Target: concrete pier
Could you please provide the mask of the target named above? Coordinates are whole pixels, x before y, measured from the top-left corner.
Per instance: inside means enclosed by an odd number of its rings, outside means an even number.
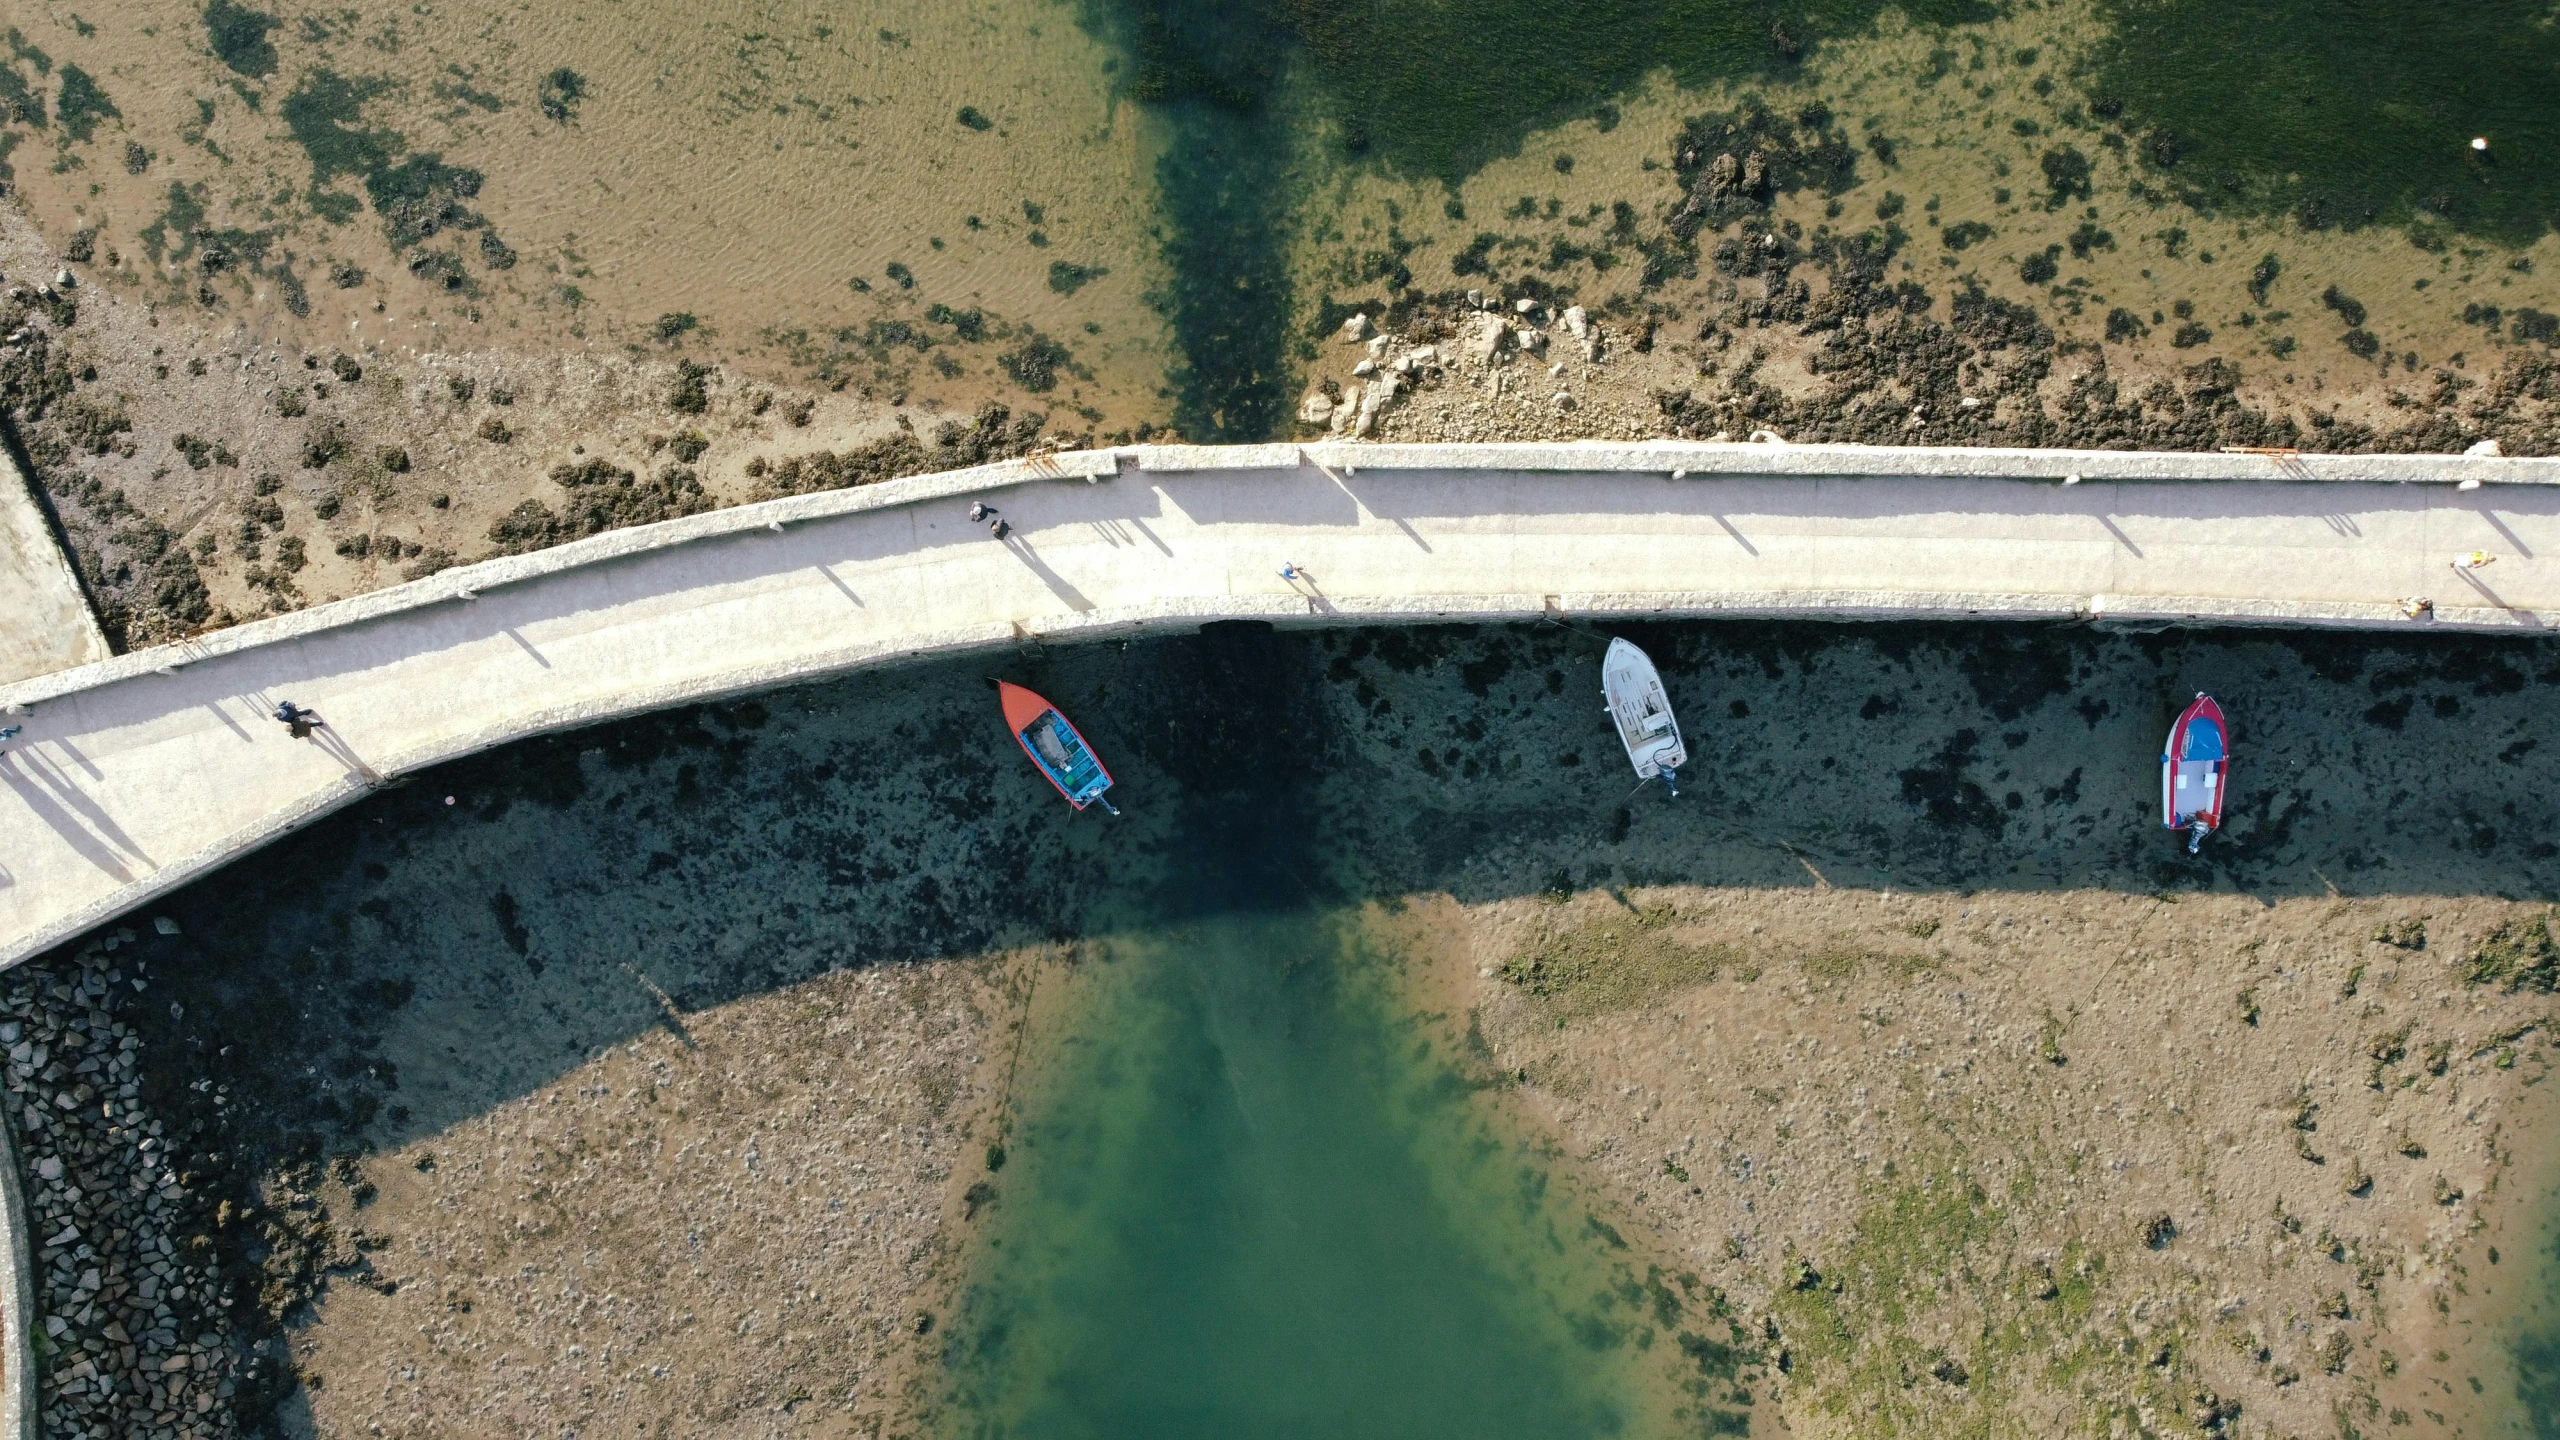
[[[1254,619],[1290,625],[1702,616],[2079,618],[2135,625],[2194,623],[2545,633],[2560,611],[2560,462],[2485,458],[2142,454],[1689,445],[1152,447],[1075,453],[731,509],[475,566],[202,638],[0,686],[27,732],[0,754],[0,963],[14,963],[122,913],[408,771],[541,732],[918,657]],[[292,740],[270,712],[288,699],[327,720],[311,740]],[[1000,543],[965,515],[973,498],[998,506],[1014,531]],[[2496,557],[2485,569],[2455,570],[2450,561],[2474,550]]]

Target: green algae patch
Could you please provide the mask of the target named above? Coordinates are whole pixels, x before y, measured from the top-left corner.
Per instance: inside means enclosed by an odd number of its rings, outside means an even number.
[[[330,188],[340,178],[359,180],[393,250],[405,254],[410,274],[454,292],[469,285],[462,253],[476,253],[484,270],[512,269],[518,257],[466,202],[478,196],[484,178],[478,170],[445,163],[439,153],[411,153],[400,133],[367,125],[363,107],[393,87],[391,81],[375,78],[349,78],[323,66],[304,76],[280,107],[280,117],[313,166],[308,200],[316,214],[335,224],[352,219],[358,202]],[[441,235],[478,232],[477,245],[450,250],[423,248]]]
[[[316,191],[343,177],[363,177],[390,169],[406,144],[397,132],[367,128],[362,117],[364,104],[389,88],[389,81],[366,78],[350,79],[324,66],[305,75],[279,107],[279,115],[312,164],[312,185]]]
[[[76,65],[66,64],[62,67],[61,87],[55,103],[55,117],[64,132],[76,141],[87,142],[92,138],[96,126],[101,120],[121,118],[121,112],[93,77]]]
[[[2541,160],[2560,148],[2560,110],[2548,102],[2548,78],[2560,62],[2560,34],[2541,0],[2489,0],[2453,6],[2406,6],[2383,0],[2115,0],[2112,32],[2100,44],[2089,85],[2102,114],[2117,112],[2140,139],[2158,188],[2200,207],[2289,212],[2306,228],[2406,222],[2424,215],[2513,245],[2530,242],[2560,217],[2560,170]]]
[[[2560,947],[2550,932],[2549,914],[2527,920],[2509,921],[2492,930],[2462,962],[2462,975],[2467,984],[2496,986],[2509,993],[2525,989],[2548,994],[2560,985]]]
[[[1410,173],[1454,183],[1495,157],[1515,153],[1528,132],[1564,120],[1593,116],[1614,129],[1614,112],[1606,103],[1660,69],[1687,85],[1757,75],[1788,77],[1816,43],[1865,31],[1886,7],[1872,0],[1816,0],[1774,6],[1730,0],[1591,0],[1573,5],[1541,0],[1462,0],[1384,8],[1340,0],[1295,0],[1284,9],[1287,28],[1311,56],[1324,108],[1340,128],[1343,148]],[[1991,7],[1971,0],[1914,0],[1903,12],[1922,25],[1989,19]]]
[[[1623,907],[1584,922],[1554,921],[1498,965],[1500,979],[1566,1013],[1594,1013],[1626,1009],[1679,989],[1712,982],[1729,973],[1744,981],[1758,979],[1768,957],[1707,936],[1704,926],[1665,903]],[[1805,947],[1794,962],[1809,980],[1843,983],[1869,974],[1904,979],[1938,969],[1940,962],[1935,956],[1874,948],[1832,940]],[[1543,892],[1551,903],[1562,904],[1571,894],[1569,887]]]
[[[274,15],[235,4],[232,0],[208,0],[201,15],[211,50],[217,59],[237,74],[250,79],[263,79],[276,72],[278,55],[268,36],[281,23]]]
[[[1668,906],[1651,906],[1577,927],[1549,930],[1528,947],[1501,964],[1500,978],[1532,995],[1579,1012],[1625,1009],[1660,993],[1715,980],[1737,957],[1728,946],[1694,944],[1674,932],[1675,912]]]
[[[2014,1217],[2042,1204],[2033,1176],[2023,1173],[1997,1194],[1951,1162],[1936,1164],[1880,1190],[1860,1212],[1846,1244],[1833,1253],[1786,1256],[1770,1303],[1771,1332],[1805,1409],[1849,1425],[1853,1433],[1878,1436],[2029,1436],[2051,1417],[2042,1406],[2058,1396],[2077,1396],[2086,1433],[2110,1433],[2110,1422],[2180,1406],[2194,1389],[2183,1358],[2193,1336],[2176,1315],[2159,1314],[2140,1343],[2097,1321],[2100,1295],[2112,1268],[2106,1249],[2077,1238],[2043,1258],[2020,1252]],[[1949,1280],[1980,1299],[1955,1317],[1945,1310]]]

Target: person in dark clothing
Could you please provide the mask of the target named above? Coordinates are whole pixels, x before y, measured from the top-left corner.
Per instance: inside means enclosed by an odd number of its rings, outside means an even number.
[[[288,700],[280,700],[274,713],[274,718],[287,725],[291,738],[301,739],[309,737],[314,729],[324,724],[315,713]]]

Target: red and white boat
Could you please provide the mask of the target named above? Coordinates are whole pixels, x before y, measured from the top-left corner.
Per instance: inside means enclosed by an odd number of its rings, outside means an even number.
[[[1080,811],[1094,803],[1115,816],[1119,813],[1103,795],[1114,782],[1081,735],[1049,701],[1024,687],[999,681],[998,688],[1007,724],[1026,754],[1074,808]]]
[[[2190,832],[2189,853],[2197,852],[2204,837],[2222,827],[2227,799],[2230,746],[2226,717],[2214,698],[2201,692],[2171,726],[2161,759],[2164,828]]]

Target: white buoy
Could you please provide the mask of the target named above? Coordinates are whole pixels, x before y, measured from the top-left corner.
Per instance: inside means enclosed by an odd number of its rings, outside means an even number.
[[[2470,143],[2470,148],[2476,152],[2486,152],[2489,148],[2489,140],[2485,137],[2474,137]]]

